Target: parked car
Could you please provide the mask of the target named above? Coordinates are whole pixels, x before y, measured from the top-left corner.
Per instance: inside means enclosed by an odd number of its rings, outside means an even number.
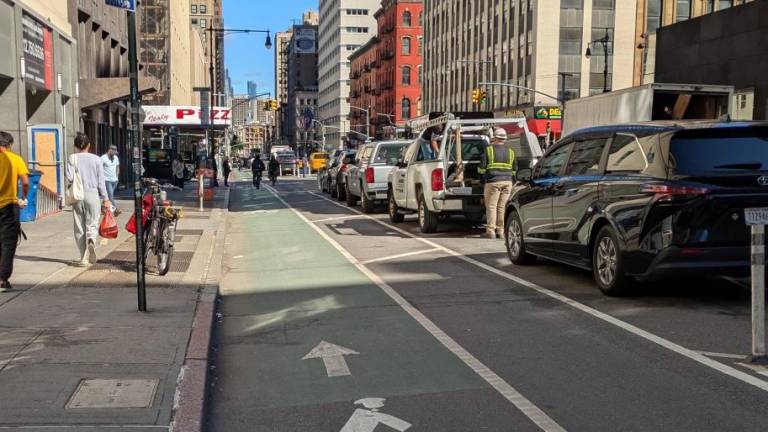
[[[287,173],[288,175],[292,175],[297,172],[297,162],[296,155],[292,152],[281,152],[276,154],[276,157],[280,165],[280,174],[283,175]]]
[[[489,134],[492,127],[504,127],[509,129],[509,143],[514,150],[519,167],[530,167],[542,153],[537,138],[528,131],[525,118],[502,119],[447,120],[440,126],[441,119],[436,119],[406,150],[403,157],[389,174],[388,183],[388,209],[390,220],[394,223],[402,222],[406,213],[417,212],[420,230],[424,233],[432,233],[437,230],[440,216],[458,214],[476,222],[481,222],[485,212],[483,200],[484,188],[479,170],[482,155],[490,142]],[[431,141],[438,141],[439,151],[435,154],[431,147]],[[440,136],[433,131],[439,126]]]
[[[356,155],[356,151],[352,150],[346,150],[340,154],[330,169],[328,174],[329,180],[329,187],[330,195],[340,201],[346,200],[345,177],[348,167],[354,162]]]
[[[539,256],[591,270],[598,287],[607,295],[627,294],[633,279],[685,273],[748,274],[750,234],[744,220],[744,208],[768,206],[768,123],[679,122],[653,123],[599,127],[579,130],[551,147],[533,170],[526,169],[518,171],[518,182],[509,203],[506,227],[506,240],[509,257],[513,263],[522,265]]]
[[[384,141],[367,144],[361,148],[354,163],[348,167],[346,178],[346,200],[348,205],[353,206],[360,200],[363,213],[369,213],[373,212],[375,204],[381,202],[386,202],[388,195],[388,187],[387,183],[389,174],[403,155],[405,148],[411,143],[408,141]]]
[[[330,170],[337,161],[339,157],[344,151],[336,149],[330,156],[327,164],[319,170],[317,174],[318,188],[321,192],[330,194],[330,180],[329,176]]]
[[[315,173],[320,171],[328,165],[329,159],[329,154],[325,152],[315,152],[310,155],[309,160],[310,173]]]

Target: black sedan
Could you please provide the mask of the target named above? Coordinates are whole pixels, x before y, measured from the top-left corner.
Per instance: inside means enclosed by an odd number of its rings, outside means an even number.
[[[584,129],[566,137],[550,148],[533,170],[521,170],[507,210],[506,239],[508,254],[513,263],[523,265],[538,256],[591,270],[598,286],[607,295],[626,294],[633,279],[702,272],[740,276],[748,273],[750,234],[744,220],[744,209],[768,207],[768,123],[680,122],[615,126]]]

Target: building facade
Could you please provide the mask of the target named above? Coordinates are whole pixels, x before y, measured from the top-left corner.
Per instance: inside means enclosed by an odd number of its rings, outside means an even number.
[[[735,91],[731,105],[732,118],[738,120],[768,120],[768,44],[760,42],[768,32],[768,1],[755,1],[702,16],[694,20],[688,20],[658,29],[658,43],[656,47],[656,80],[665,83],[705,84],[734,85]]]
[[[288,90],[288,59],[287,55],[292,34],[292,28],[291,30],[276,33],[275,38],[275,89],[274,94],[279,106],[279,113],[277,121],[277,135],[281,142],[288,142],[289,138],[285,125],[287,124]]]
[[[318,26],[309,24],[292,26],[292,35],[287,52],[287,94],[286,121],[283,134],[288,138],[288,144],[300,154],[304,154],[312,145],[313,138],[313,121],[316,117],[318,93],[318,52],[317,48],[318,34]]]
[[[223,28],[223,0],[189,0],[190,23],[192,28],[197,28],[200,32],[204,48],[204,54],[208,62],[213,58],[213,73],[215,85],[215,104],[222,106],[227,106],[227,79],[224,58],[224,37],[223,33],[217,32],[211,32],[210,29],[219,29]],[[211,55],[213,51],[213,57]]]
[[[422,115],[421,87],[423,79],[423,2],[419,0],[383,0],[381,8],[374,14],[377,21],[378,35],[356,51],[349,58],[351,62],[349,105],[371,110],[368,115],[359,109],[351,109],[349,116],[352,130],[363,133],[369,130],[372,136],[382,139],[386,126],[397,126],[414,117]],[[358,133],[352,133],[349,137],[350,141],[360,141],[365,138]],[[366,125],[368,119],[370,124]]]
[[[754,0],[637,0],[636,42],[634,84],[637,85],[654,82],[655,65],[657,40],[657,29],[722,10],[747,3]]]
[[[549,0],[545,1],[515,0],[456,2],[425,0],[424,111],[492,111],[499,114],[525,114],[530,117],[541,107],[558,105],[558,98],[571,99],[632,86],[635,33],[636,0]],[[533,89],[541,93],[496,85],[486,87],[487,99],[481,104],[473,104],[471,97],[472,90],[479,87],[481,82],[503,82]],[[601,43],[589,43],[608,35],[607,58]],[[584,54],[589,44],[593,53],[588,59]],[[608,69],[607,80],[603,78],[606,64]],[[559,119],[551,125],[559,129]],[[535,130],[540,135],[545,131]],[[537,122],[532,128],[541,126]]]
[[[339,147],[344,145],[343,135],[349,128],[348,116],[350,111],[348,102],[350,63],[347,57],[376,34],[376,25],[374,14],[379,7],[379,0],[320,0],[319,49],[318,65],[319,75],[319,107],[317,116],[328,128],[326,138],[327,144]]]

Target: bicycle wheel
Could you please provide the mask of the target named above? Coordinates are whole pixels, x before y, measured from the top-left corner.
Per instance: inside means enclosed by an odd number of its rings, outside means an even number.
[[[173,255],[174,245],[175,230],[172,223],[166,222],[162,223],[159,246],[157,253],[157,266],[159,275],[164,276],[169,272]]]
[[[153,215],[150,215],[152,218],[149,224],[145,225],[143,231],[143,264],[146,270],[147,257],[149,253],[150,249],[153,250],[155,249],[156,237],[155,235],[156,219],[154,219]]]

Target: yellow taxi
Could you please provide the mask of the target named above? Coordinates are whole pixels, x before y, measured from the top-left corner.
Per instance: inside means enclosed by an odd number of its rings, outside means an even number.
[[[312,173],[317,172],[324,168],[326,168],[329,160],[329,154],[324,152],[315,152],[310,155],[309,162],[310,169]]]

